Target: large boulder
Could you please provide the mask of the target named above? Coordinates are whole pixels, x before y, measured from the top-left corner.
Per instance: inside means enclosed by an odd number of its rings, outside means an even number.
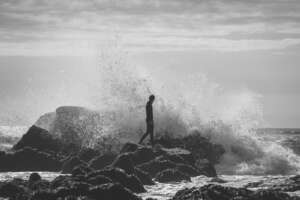
[[[99,170],[100,170],[112,164],[112,163],[115,159],[117,156],[117,155],[110,153],[109,154],[105,154],[100,156],[98,156],[89,161],[89,166],[94,169]]]
[[[203,136],[198,132],[196,132],[183,137],[181,137],[173,138],[168,136],[164,136],[160,138],[157,139],[156,142],[164,147],[169,148],[182,148],[190,151],[195,159],[195,160],[200,159],[205,159],[209,160],[212,164],[215,164],[219,162],[221,157],[225,152],[225,150],[221,145],[212,143],[209,139]]]
[[[49,132],[55,135],[59,135],[62,139],[64,141],[68,143],[74,143],[81,146],[89,145],[92,141],[92,136],[97,134],[101,124],[101,117],[99,113],[95,111],[90,110],[86,108],[73,106],[64,106],[57,108],[55,112],[46,114],[39,118],[35,124],[47,129]]]
[[[153,177],[158,173],[164,170],[168,169],[172,169],[176,167],[176,164],[174,162],[167,160],[161,160],[155,159],[150,161],[146,163],[141,164],[136,167],[138,168],[148,173],[149,173],[149,175]]]
[[[11,182],[7,182],[0,185],[0,197],[3,197],[11,199],[16,199],[22,196],[27,196],[26,188],[25,188],[22,186]]]
[[[33,149],[29,147],[25,147],[25,148],[12,153],[8,153],[2,154],[0,156],[0,171],[59,171],[61,168],[61,162],[50,154]]]
[[[25,147],[29,147],[34,148],[40,151],[52,151],[57,152],[61,150],[62,144],[60,140],[56,138],[52,135],[46,130],[36,126],[31,126],[33,127],[30,127],[26,134],[24,134],[17,144],[13,147],[16,150],[22,149]]]
[[[81,160],[76,156],[72,156],[74,157],[71,157],[64,162],[62,168],[62,173],[64,174],[68,174],[72,173],[72,172],[75,167],[82,166],[87,166],[88,164]]]
[[[114,160],[114,161],[111,166],[114,167],[116,167],[122,169],[127,173],[129,174],[133,174],[134,172],[134,167],[132,161],[132,155],[129,153],[125,153],[120,155]]]
[[[144,185],[153,185],[155,184],[150,175],[146,172],[141,170],[142,169],[136,168],[134,169],[134,173],[139,179],[142,183]]]
[[[92,172],[89,174],[88,174],[87,178],[89,179],[96,176],[101,175],[107,177],[113,181],[113,182],[117,182],[121,184],[122,186],[127,188],[136,193],[141,193],[146,192],[146,191],[141,182],[135,175],[131,175],[127,174],[124,170],[117,168],[112,168],[110,169],[100,170]]]

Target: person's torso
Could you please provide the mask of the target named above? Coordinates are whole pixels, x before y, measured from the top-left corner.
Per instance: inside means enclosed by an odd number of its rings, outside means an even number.
[[[149,102],[147,102],[146,109],[146,120],[149,121],[153,121],[153,115],[152,104]]]

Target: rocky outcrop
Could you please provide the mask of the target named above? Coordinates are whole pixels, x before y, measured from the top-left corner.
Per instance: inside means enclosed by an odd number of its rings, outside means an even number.
[[[112,169],[108,169],[96,171],[89,173],[87,177],[90,178],[100,175],[107,177],[113,181],[113,182],[117,182],[121,184],[122,186],[127,188],[132,191],[137,193],[141,193],[146,191],[141,182],[135,175],[131,175],[127,174],[124,170],[117,168],[110,168]]]
[[[51,151],[58,152],[62,149],[62,144],[60,140],[54,137],[46,130],[36,126],[33,126],[29,128],[29,130],[22,137],[19,141],[13,148],[13,149],[17,150],[22,149],[26,147],[29,147],[34,148],[40,151]]]
[[[214,164],[218,163],[221,157],[225,152],[225,149],[220,145],[212,143],[208,138],[204,137],[199,133],[194,133],[184,137],[173,138],[165,136],[160,138],[156,140],[157,143],[162,145],[163,147],[170,148],[174,148],[178,147],[190,151],[193,156],[195,160],[202,159],[206,159],[212,163],[213,164]]]
[[[88,144],[92,138],[90,136],[97,134],[100,127],[100,121],[101,117],[99,113],[82,107],[72,106],[63,106],[58,108],[57,108],[55,112],[46,114],[39,118],[35,124],[44,128],[48,130],[51,134],[60,136],[64,142],[69,142],[74,143],[80,146],[84,146]]]
[[[6,153],[4,152],[0,153],[0,171],[60,171],[62,164],[56,157],[54,157],[50,154],[33,149],[29,147],[25,147],[25,148],[12,153]]]
[[[100,170],[112,164],[112,163],[115,159],[118,156],[112,153],[107,153],[109,154],[103,154],[105,155],[98,156],[94,158],[89,161],[89,166],[94,169],[96,170]]]
[[[242,200],[293,200],[300,199],[297,197],[290,197],[288,194],[272,190],[262,190],[254,191],[248,190],[244,188],[240,188],[224,187],[219,185],[215,185],[211,184],[213,185],[208,185],[198,188],[194,188],[179,190],[171,200],[227,200],[231,200],[235,199]]]
[[[69,199],[81,199],[98,200],[96,199],[110,200],[114,199],[116,200],[120,199],[125,200],[142,200],[137,196],[129,189],[125,187],[117,182],[114,182],[110,179],[104,176],[97,176],[87,180],[87,177],[60,176],[56,178],[51,182],[40,179],[38,174],[35,173],[30,176],[31,177],[28,181],[26,180],[15,179],[8,182],[0,183],[0,197],[12,199],[31,200],[46,200]]]
[[[62,173],[66,174],[70,174],[73,170],[75,167],[82,166],[87,166],[87,163],[86,163],[78,158],[77,156],[73,156],[75,157],[71,157],[64,162],[62,166]]]

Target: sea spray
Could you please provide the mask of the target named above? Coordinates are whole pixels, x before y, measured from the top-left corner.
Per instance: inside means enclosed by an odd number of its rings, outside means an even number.
[[[210,138],[213,142],[221,144],[225,147],[226,152],[218,166],[219,173],[238,174],[291,174],[296,172],[300,165],[300,159],[291,150],[273,142],[269,142],[265,141],[256,133],[256,129],[263,124],[263,116],[262,107],[260,101],[261,96],[247,89],[236,92],[227,91],[219,85],[210,81],[204,74],[197,74],[191,77],[182,76],[176,86],[172,85],[175,90],[163,82],[152,82],[150,75],[141,74],[137,67],[130,65],[125,53],[117,50],[110,54],[103,54],[99,62],[99,66],[100,78],[98,84],[99,94],[101,94],[101,107],[100,112],[104,113],[106,112],[113,113],[113,118],[107,122],[107,133],[117,135],[121,140],[137,142],[139,138],[145,129],[145,115],[144,106],[149,95],[153,93],[158,97],[154,105],[155,125],[155,131],[156,135],[168,134],[175,136],[184,136],[194,130]]]

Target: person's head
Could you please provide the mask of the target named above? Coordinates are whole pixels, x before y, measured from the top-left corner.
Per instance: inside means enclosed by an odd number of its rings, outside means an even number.
[[[155,98],[155,96],[154,95],[150,95],[149,97],[149,101],[152,102],[154,102]]]

